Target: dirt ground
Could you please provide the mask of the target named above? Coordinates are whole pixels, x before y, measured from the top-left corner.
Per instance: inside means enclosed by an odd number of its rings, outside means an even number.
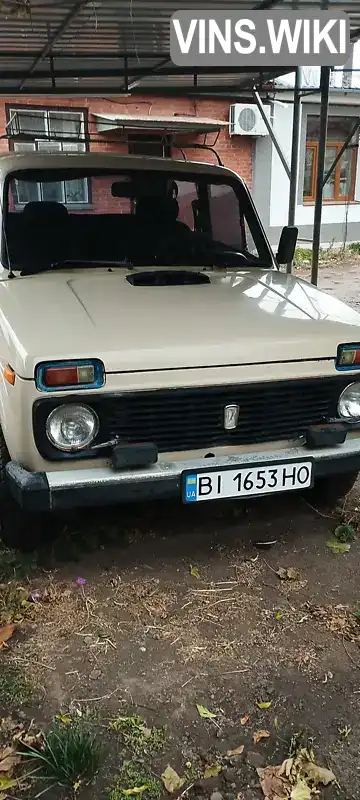
[[[152,754],[149,763],[157,778],[168,764],[187,779],[177,795],[208,800],[260,800],[263,796],[256,768],[279,763],[288,755],[291,738],[299,734],[314,746],[317,763],[334,770],[338,783],[320,791],[319,797],[360,800],[360,626],[354,614],[360,607],[360,539],[351,543],[349,552],[336,554],[326,545],[340,518],[336,514],[313,509],[305,499],[296,495],[241,504],[226,503],[184,507],[180,502],[83,512],[64,520],[62,539],[36,556],[18,555],[21,564],[0,562],[4,584],[13,579],[31,601],[18,616],[19,626],[0,654],[0,716],[28,721],[33,717],[37,726],[47,725],[58,713],[87,719],[105,746],[105,757],[96,783],[80,793],[84,800],[109,797],[108,789],[124,759],[122,736],[109,728],[109,721],[120,715],[141,715],[149,726],[165,726],[163,752]],[[321,269],[320,286],[357,306],[360,286],[360,270],[342,266]],[[351,516],[357,531],[359,487],[348,499],[344,514]],[[206,764],[222,768],[218,776],[203,778]],[[217,714],[208,720],[199,715],[197,703]],[[226,754],[244,744],[243,753],[231,757]],[[255,744],[253,736],[261,730],[267,733]],[[278,568],[293,568],[296,572],[277,574]],[[60,795],[54,790],[44,796],[52,800]],[[32,799],[37,792],[30,790],[24,795]]]
[[[350,305],[357,310],[359,310],[360,304],[360,259],[357,255],[352,262],[346,261],[340,262],[338,265],[320,266],[319,271],[319,279],[318,284],[319,288],[331,294],[335,294],[340,299]],[[302,277],[309,278],[310,274],[310,269],[298,269],[296,274]]]

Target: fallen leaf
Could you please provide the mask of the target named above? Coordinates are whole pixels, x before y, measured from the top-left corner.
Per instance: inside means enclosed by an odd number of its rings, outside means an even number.
[[[142,724],[139,728],[139,729],[144,737],[146,739],[150,739],[153,734],[153,733],[152,729],[149,728],[144,725],[143,727]]]
[[[204,771],[203,777],[206,779],[218,776],[222,770],[222,766],[220,764],[216,763],[217,764],[209,765],[207,766]]]
[[[199,579],[200,577],[198,568],[196,567],[191,566],[190,568],[190,572],[191,576],[196,578]]]
[[[265,730],[261,730],[256,732],[253,735],[253,740],[256,745],[259,742],[263,739],[271,737],[269,731]]]
[[[247,724],[247,723],[249,720],[249,716],[246,715],[240,719],[240,724],[243,725]]]
[[[312,762],[305,762],[302,767],[302,770],[308,778],[310,780],[315,784],[321,783],[326,786],[331,783],[336,781],[336,777],[332,771],[326,768],[321,767]]]
[[[0,627],[0,648],[4,646],[5,642],[13,635],[14,631],[15,631],[16,625],[12,623],[13,624],[8,624],[4,626]]]
[[[64,724],[67,725],[71,723],[71,719],[67,715],[61,714],[57,714],[55,718]]]
[[[298,570],[292,567],[288,568],[280,567],[276,572],[276,573],[282,581],[283,580],[298,580],[300,576],[300,574]]]
[[[149,789],[148,785],[143,785],[139,787],[135,787],[127,789],[121,789],[121,793],[126,796],[136,795],[140,794]]]
[[[278,729],[278,719],[276,716],[274,719],[274,727],[277,731]]]
[[[227,756],[230,757],[243,754],[244,749],[244,745],[242,744],[236,748],[227,752]]]
[[[287,569],[287,579],[290,580],[297,580],[301,577],[300,576],[299,570],[291,567]]]
[[[0,762],[0,772],[2,772],[11,773],[11,772],[17,764],[19,764],[21,760],[21,756],[12,755],[10,755],[6,757]]]
[[[334,554],[339,554],[347,552],[350,550],[350,544],[348,543],[342,542],[337,539],[338,538],[332,537],[326,542],[326,543],[329,548],[331,549]]]
[[[212,719],[217,717],[218,715],[210,711],[205,707],[203,705],[197,704],[196,703],[196,707],[200,716],[201,717],[207,719]]]
[[[276,620],[280,620],[282,618],[283,614],[279,609],[277,612],[275,612],[274,616]]]
[[[15,749],[11,746],[6,746],[0,749],[0,761],[1,761],[9,756],[14,754],[15,753]]]
[[[269,800],[285,800],[289,795],[287,790],[290,786],[289,782],[280,777],[279,773],[280,767],[276,766],[271,766],[264,768],[257,768],[257,772],[259,776],[261,788],[265,797]]]
[[[180,777],[176,771],[169,765],[162,774],[161,777],[166,790],[170,793],[177,791],[181,788],[185,781],[185,777]]]
[[[270,708],[272,704],[272,701],[268,701],[264,702],[257,702],[256,705],[257,705],[259,709],[261,709],[265,710]]]
[[[5,791],[17,785],[18,781],[7,776],[0,776],[0,790],[4,790]]]
[[[311,800],[311,792],[310,788],[304,780],[300,779],[292,789],[291,791],[290,800]]]
[[[284,775],[284,773],[287,778],[290,778],[292,770],[294,763],[294,758],[289,757],[284,761],[280,767],[279,771],[279,775]]]

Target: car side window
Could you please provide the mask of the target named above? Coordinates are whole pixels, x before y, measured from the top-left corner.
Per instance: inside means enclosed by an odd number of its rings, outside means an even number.
[[[209,187],[209,206],[213,239],[239,251],[251,253],[254,257],[259,257],[258,250],[252,237],[249,225],[243,213],[240,208],[239,200],[232,186],[223,184],[211,184]]]

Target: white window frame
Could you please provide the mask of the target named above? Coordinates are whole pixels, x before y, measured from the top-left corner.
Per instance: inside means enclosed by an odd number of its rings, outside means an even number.
[[[34,109],[20,106],[9,108],[9,115],[10,127],[16,128],[16,115],[42,115],[44,122],[44,138],[35,137],[27,142],[17,142],[15,137],[13,144],[14,152],[19,152],[22,148],[22,144],[27,146],[23,149],[37,151],[46,150],[44,145],[51,144],[59,144],[59,152],[73,152],[76,144],[76,152],[86,152],[85,129],[85,115],[83,111],[70,111],[66,108],[62,109],[52,108]],[[70,135],[63,140],[56,137],[51,138],[51,134],[50,123],[52,114],[56,114],[61,115],[61,113],[80,119],[80,140]],[[58,201],[69,207],[81,207],[89,204],[89,185],[87,179],[83,178],[84,190],[84,198],[79,201],[67,201],[66,197],[65,180],[62,184],[62,199]],[[38,199],[42,200],[43,193],[42,184],[38,182]],[[22,207],[26,205],[17,198],[16,205]]]

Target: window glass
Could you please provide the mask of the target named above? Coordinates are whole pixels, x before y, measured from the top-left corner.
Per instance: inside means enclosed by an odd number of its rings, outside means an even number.
[[[304,197],[313,197],[314,190],[313,185],[314,180],[315,164],[315,155],[316,151],[314,147],[307,147],[305,153],[304,176]]]
[[[21,180],[21,168],[10,182],[9,216],[9,252],[13,253],[14,263],[22,263],[41,245],[41,259],[48,248],[50,264],[65,257],[53,252],[57,246],[68,255],[65,259],[123,261],[148,266],[156,262],[162,243],[168,240],[170,253],[160,256],[171,259],[162,266],[175,265],[178,256],[182,266],[242,267],[253,264],[268,268],[273,266],[271,252],[267,244],[247,193],[239,181],[238,190],[233,182],[215,183],[211,174],[195,175],[173,170],[169,173],[153,170],[112,173],[89,169],[84,172],[84,167],[71,159],[61,159],[64,165],[47,169],[48,181],[44,169],[26,169],[26,180]],[[68,217],[54,208],[42,209],[33,208],[23,217],[24,205],[33,200],[68,205]],[[60,142],[43,142],[38,149],[45,152],[59,152]],[[176,218],[176,205],[172,202],[176,197],[180,211]],[[88,197],[84,192],[85,186],[92,204],[84,202]],[[33,143],[27,143],[25,150],[31,150]]]
[[[323,199],[335,199],[335,189],[336,169],[331,174],[329,178],[324,186],[323,191]],[[337,148],[333,146],[327,146],[325,154],[324,173],[325,176],[332,165],[337,154]]]
[[[179,206],[179,210],[178,219],[188,226],[193,231],[195,227],[195,221],[197,197],[197,188],[195,183],[190,181],[177,181],[178,194],[177,199]]]
[[[354,200],[354,192],[357,163],[357,151],[359,140],[359,131],[353,137],[348,147],[335,167],[324,187],[323,196],[325,201],[340,201]],[[307,119],[307,134],[304,173],[303,195],[305,200],[314,201],[315,197],[316,174],[319,142],[319,116],[309,115]],[[325,174],[328,172],[352,130],[355,122],[355,117],[330,116],[328,121],[327,140],[325,158]]]
[[[211,224],[213,238],[225,244],[235,247],[241,248],[244,244],[243,237],[240,225],[240,216],[239,203],[232,187],[224,185],[217,185],[211,184],[209,193]]]
[[[54,111],[50,109],[38,110],[27,110],[12,108],[10,112],[11,127],[13,134],[27,134],[33,141],[26,142],[14,141],[13,145],[16,152],[24,152],[35,151],[52,153],[61,152],[81,152],[85,151],[84,120],[84,115],[80,112]],[[34,184],[28,185],[24,182],[16,182],[14,189],[14,203],[22,206],[31,200],[43,200],[60,202],[71,205],[89,203],[88,181],[79,178],[75,181],[53,184]]]

